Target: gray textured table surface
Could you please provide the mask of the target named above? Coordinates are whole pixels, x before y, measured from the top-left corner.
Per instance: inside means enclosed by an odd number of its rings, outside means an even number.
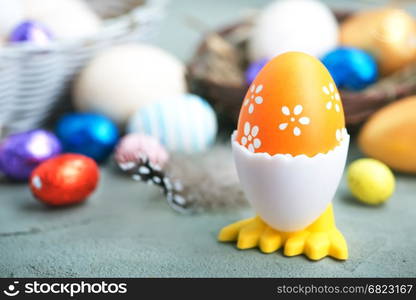
[[[246,209],[217,213],[210,213],[188,216],[175,213],[167,206],[158,190],[153,187],[137,183],[119,174],[107,165],[103,170],[100,188],[86,204],[62,209],[50,209],[33,200],[27,188],[23,185],[2,184],[0,199],[0,275],[5,276],[172,276],[221,276],[271,276],[275,277],[330,276],[416,276],[416,238],[415,232],[416,208],[416,177],[397,176],[397,192],[388,203],[379,207],[367,207],[356,202],[350,197],[344,179],[333,202],[337,223],[348,241],[350,250],[350,259],[343,263],[329,258],[313,263],[302,256],[287,258],[279,252],[267,255],[255,250],[238,251],[233,244],[224,244],[216,242],[216,235],[221,227],[241,218],[253,215],[251,209]],[[352,150],[350,159],[359,155]]]
[[[237,251],[233,244],[221,244],[216,241],[216,235],[221,227],[241,218],[253,215],[250,209],[186,216],[175,213],[167,205],[154,187],[140,184],[119,175],[104,165],[99,189],[86,204],[62,209],[48,209],[33,199],[25,185],[0,183],[0,276],[62,277],[69,276],[102,276],[117,277],[126,276],[157,277],[161,276],[214,277],[266,276],[279,277],[327,276],[331,277],[348,276],[416,276],[416,177],[398,175],[397,190],[393,198],[381,207],[368,207],[351,200],[344,179],[334,200],[334,207],[338,226],[346,236],[350,250],[350,259],[344,263],[328,258],[312,263],[302,256],[287,258],[280,252],[266,255],[256,250]],[[206,23],[211,26],[226,22],[245,12],[247,7],[255,7],[264,1],[247,1],[180,1],[171,8],[157,43],[171,50],[183,59],[187,59],[200,35],[186,26],[185,18],[190,15],[199,18],[207,16]],[[350,159],[358,156],[357,151],[353,150]],[[178,34],[172,34],[175,28]]]

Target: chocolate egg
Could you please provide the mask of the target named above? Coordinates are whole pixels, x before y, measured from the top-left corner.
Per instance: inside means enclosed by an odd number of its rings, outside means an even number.
[[[37,167],[32,173],[30,180],[30,186],[32,193],[37,199],[46,204],[56,206],[60,206],[78,203],[84,201],[95,189],[98,183],[99,177],[99,169],[94,160],[85,156],[77,154],[63,154],[46,161]]]
[[[322,59],[322,61],[331,74],[337,86],[338,87],[353,90],[362,90],[375,82],[378,78],[378,68],[375,59],[369,54],[359,49],[351,47],[339,47],[326,54]]]
[[[246,82],[247,84],[251,84],[257,75],[260,71],[265,65],[268,61],[268,59],[260,59],[260,60],[250,63],[245,72],[245,76]]]
[[[110,119],[103,115],[92,113],[73,113],[63,116],[58,122],[56,128],[56,133],[62,144],[65,151],[78,153],[86,155],[94,159],[98,162],[105,161],[112,152],[119,138],[118,128]]]
[[[0,171],[5,174],[7,178],[18,181],[27,180],[34,168],[44,161],[57,155],[61,152],[62,148],[59,141],[55,135],[47,131],[40,129],[11,135],[5,138],[0,145]]]
[[[40,22],[32,21],[25,21],[17,26],[10,35],[9,40],[12,43],[17,43],[26,42],[31,43],[35,45],[42,46],[46,45],[50,42],[52,38],[52,34],[49,29]]]
[[[378,62],[381,74],[386,75],[398,70],[410,63],[416,61],[416,23],[412,16],[400,9],[394,8],[382,8],[382,9],[360,12],[351,17],[342,24],[340,30],[340,42],[342,45],[360,48],[372,54]]]

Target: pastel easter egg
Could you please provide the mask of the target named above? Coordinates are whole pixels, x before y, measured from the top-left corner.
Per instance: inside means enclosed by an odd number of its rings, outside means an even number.
[[[131,133],[121,138],[116,148],[114,157],[117,163],[122,170],[126,170],[140,163],[143,163],[143,160],[148,159],[151,164],[160,168],[163,168],[169,160],[169,154],[159,142],[156,138],[138,133]]]
[[[145,44],[130,43],[130,44],[117,45],[104,50],[96,55],[81,72],[75,81],[73,86],[74,104],[77,109],[84,112],[93,111],[104,114],[120,125],[125,125],[135,111],[162,98],[170,97],[174,95],[180,95],[186,92],[185,65],[171,54],[160,48]]]
[[[244,99],[239,118],[237,133],[237,141],[252,152],[265,152],[271,155],[278,154],[290,154],[294,156],[304,154],[311,157],[319,153],[326,153],[340,144],[345,131],[344,113],[340,96],[336,86],[329,72],[319,60],[307,54],[299,52],[288,52],[273,59],[263,67],[250,87]]]
[[[24,15],[29,19],[38,21],[44,24],[54,32],[54,36],[58,39],[67,40],[71,40],[88,37],[98,33],[102,25],[102,21],[88,3],[88,1],[78,0],[20,0],[23,4]]]
[[[248,48],[248,53],[249,57],[252,62],[261,59],[270,59],[277,55],[290,51],[301,51],[317,57],[321,56],[336,46],[338,42],[338,25],[332,11],[324,3],[314,0],[276,0],[267,5],[254,19],[254,25],[249,39]]]
[[[12,1],[8,0],[0,0],[0,42],[7,39],[6,38],[15,27],[15,26],[24,20],[24,14],[22,5],[21,1],[16,0]]]
[[[128,124],[128,131],[131,132],[141,133],[155,137],[169,150],[190,153],[203,151],[207,149],[214,143],[217,132],[217,121],[215,113],[209,104],[199,96],[191,94],[184,94],[168,98],[164,98],[140,109],[133,115]]]

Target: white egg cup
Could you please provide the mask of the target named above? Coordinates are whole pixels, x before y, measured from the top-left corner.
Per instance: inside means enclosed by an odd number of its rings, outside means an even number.
[[[234,159],[241,185],[246,196],[258,215],[271,227],[281,232],[291,232],[303,229],[310,225],[323,213],[331,202],[334,196],[342,176],[346,161],[350,138],[347,133],[339,145],[325,154],[320,153],[312,157],[304,155],[277,154],[272,156],[267,153],[253,153],[236,141],[236,131],[232,136],[232,146]]]

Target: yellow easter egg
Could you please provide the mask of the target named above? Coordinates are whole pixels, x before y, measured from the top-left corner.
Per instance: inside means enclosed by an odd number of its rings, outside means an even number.
[[[358,138],[358,143],[361,150],[368,156],[379,160],[383,162],[393,169],[398,171],[416,174],[416,96],[411,96],[393,103],[379,110],[366,122],[361,131]]]
[[[379,161],[372,159],[367,158],[354,161],[348,168],[347,176],[348,184],[352,194],[360,201],[372,205],[376,205],[384,202],[391,197],[395,188],[395,177],[389,168],[384,164]]]

